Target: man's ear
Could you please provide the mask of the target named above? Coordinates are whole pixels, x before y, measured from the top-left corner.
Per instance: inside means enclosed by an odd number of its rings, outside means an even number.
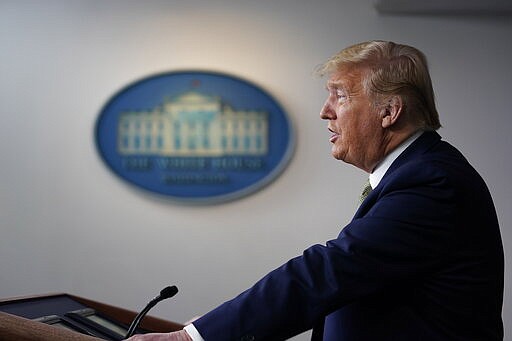
[[[402,100],[401,96],[395,96],[391,96],[387,98],[387,99],[383,104],[381,108],[381,112],[382,126],[384,128],[388,128],[395,124],[400,117],[402,113],[404,108],[404,104]]]

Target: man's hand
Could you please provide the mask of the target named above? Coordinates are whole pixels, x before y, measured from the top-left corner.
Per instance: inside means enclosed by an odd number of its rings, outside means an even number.
[[[180,331],[169,333],[155,333],[141,334],[130,337],[127,341],[193,341],[185,330],[180,330]]]

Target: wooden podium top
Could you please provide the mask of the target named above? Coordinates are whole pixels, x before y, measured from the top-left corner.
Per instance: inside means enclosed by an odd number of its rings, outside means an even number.
[[[101,341],[102,339],[97,338],[83,334],[77,333],[72,331],[23,318],[18,316],[0,312],[0,339],[7,341]]]
[[[23,309],[18,306],[24,306],[29,307],[35,305],[41,305],[42,301],[61,299],[71,300],[82,306],[93,309],[101,314],[121,323],[129,326],[138,313],[129,310],[104,303],[73,295],[61,293],[59,294],[51,294],[0,299],[0,340],[13,341],[22,341],[26,340],[43,341],[59,341],[63,340],[84,341],[98,341],[102,339],[79,333],[62,328],[31,320],[31,318],[39,317],[28,314],[22,313]],[[156,332],[168,332],[182,329],[184,325],[152,316],[147,316],[143,319],[140,327],[147,331]]]

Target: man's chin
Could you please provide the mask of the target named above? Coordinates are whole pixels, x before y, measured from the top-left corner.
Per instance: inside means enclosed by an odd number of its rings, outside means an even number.
[[[349,164],[362,169],[361,167],[360,167],[355,163],[349,159],[348,159],[346,154],[344,153],[337,152],[336,150],[332,150],[332,154],[333,158],[339,161],[341,161],[347,164]]]
[[[345,155],[341,153],[333,148],[332,152],[331,150],[331,155],[332,155],[334,159],[345,162],[348,162],[346,161],[345,160]]]

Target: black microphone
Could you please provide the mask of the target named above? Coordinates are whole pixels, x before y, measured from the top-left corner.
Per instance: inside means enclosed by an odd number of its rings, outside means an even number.
[[[128,338],[132,336],[139,325],[141,321],[151,308],[155,306],[159,302],[165,299],[172,297],[177,294],[178,290],[177,286],[168,286],[160,291],[160,294],[151,300],[146,306],[135,318],[131,324],[129,328],[125,338]]]

